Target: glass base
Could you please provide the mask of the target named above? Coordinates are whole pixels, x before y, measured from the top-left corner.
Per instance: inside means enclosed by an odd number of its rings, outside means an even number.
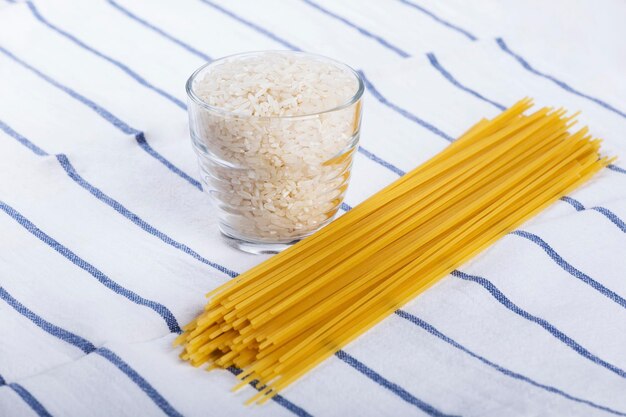
[[[249,241],[229,235],[222,230],[221,233],[222,237],[226,242],[230,246],[241,251],[253,254],[277,254],[288,248],[299,241],[301,239],[297,239],[289,242],[281,243],[275,243],[259,241]]]

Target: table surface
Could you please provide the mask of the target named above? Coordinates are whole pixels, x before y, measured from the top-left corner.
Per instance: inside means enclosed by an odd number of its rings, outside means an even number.
[[[467,416],[626,415],[626,163],[620,160],[471,261],[304,377],[265,407],[243,407],[254,387],[232,394],[235,377],[228,371],[205,372],[180,362],[171,343],[177,331],[203,308],[205,293],[266,258],[237,252],[219,240],[215,217],[199,184],[196,163],[188,138],[184,83],[191,72],[205,61],[247,50],[280,49],[305,50],[337,58],[362,71],[367,85],[361,145],[344,209],[353,206],[437,152],[481,117],[491,117],[526,95],[538,103],[583,111],[579,119],[604,141],[606,153],[626,157],[626,91],[625,2],[618,0],[541,2],[386,0],[276,0],[88,1],[0,1],[0,416],[178,416],[291,415],[348,416],[460,415]]]

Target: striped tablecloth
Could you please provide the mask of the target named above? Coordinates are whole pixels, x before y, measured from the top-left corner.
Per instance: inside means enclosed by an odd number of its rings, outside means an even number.
[[[232,416],[237,415],[402,416],[406,415],[521,416],[579,416],[626,415],[626,164],[621,160],[520,228],[330,359],[264,407],[243,407],[254,386],[232,395],[235,371],[203,372],[180,362],[170,344],[182,325],[195,316],[205,304],[204,293],[264,259],[232,250],[219,239],[215,218],[198,181],[195,158],[188,139],[184,83],[189,74],[206,60],[246,50],[284,49],[314,51],[345,61],[361,71],[367,86],[362,142],[345,206],[345,211],[437,152],[479,118],[490,117],[526,95],[546,104],[582,111],[581,120],[605,141],[606,152],[626,158],[626,28],[626,3],[620,0],[539,2],[388,0],[182,0],[0,1],[0,416]]]

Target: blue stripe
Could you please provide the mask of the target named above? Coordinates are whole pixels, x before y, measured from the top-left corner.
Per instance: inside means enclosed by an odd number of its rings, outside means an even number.
[[[180,332],[180,328],[176,319],[169,309],[160,303],[144,298],[115,282],[95,267],[83,259],[41,230],[17,211],[5,203],[0,201],[0,208],[15,220],[23,227],[36,237],[80,268],[87,272],[91,275],[106,287],[136,304],[144,306],[153,310],[163,318],[171,332]]]
[[[454,85],[463,90],[484,101],[493,105],[503,111],[506,107],[500,104],[486,98],[477,92],[461,84],[453,77],[440,65],[433,53],[428,53],[428,57],[432,65],[440,72]],[[623,231],[626,232],[626,224],[616,215],[606,208],[600,207],[591,208],[601,213]],[[565,196],[560,198],[561,200],[573,206],[578,211],[585,210],[585,206],[580,202],[572,197]],[[626,173],[626,170],[622,170],[622,169],[613,165],[609,165],[608,168],[618,172]]]
[[[571,197],[565,196],[564,196],[559,199],[569,204],[573,207],[578,211],[580,211],[585,210],[585,206],[579,201]]]
[[[414,8],[429,16],[441,24],[447,27],[464,35],[469,39],[473,41],[477,40],[477,37],[472,34],[466,30],[463,29],[439,17],[425,8],[407,0],[398,0],[402,3],[406,5]]]
[[[172,163],[155,150],[148,144],[146,140],[143,132],[139,132],[135,137],[136,141],[142,149],[155,159],[159,161],[171,171],[187,181],[193,186],[202,192],[202,186],[200,182],[189,175],[177,167]]]
[[[42,156],[47,156],[48,154],[43,150],[23,136],[18,133],[9,126],[0,120],[0,130],[4,131],[8,135],[12,137],[22,144],[28,148],[37,155]]]
[[[301,0],[305,3],[326,15],[337,20],[350,27],[357,30],[361,34],[374,40],[384,47],[392,51],[401,57],[405,58],[410,56],[407,52],[396,46],[379,36],[374,34],[366,29],[331,11],[310,0]]]
[[[508,309],[521,317],[542,327],[554,337],[569,347],[581,356],[598,365],[603,367],[621,377],[626,379],[626,372],[620,368],[603,360],[589,351],[570,337],[545,320],[531,314],[518,306],[511,301],[492,283],[483,277],[467,274],[458,270],[454,270],[451,274],[456,277],[461,279],[479,284],[484,288],[500,303]]]
[[[607,166],[607,167],[612,170],[619,173],[626,174],[626,169],[624,169],[620,167],[613,164],[611,164]]]
[[[312,415],[302,408],[293,403],[282,396],[278,394],[272,398],[272,400],[295,415],[302,417],[312,417]]]
[[[405,173],[404,171],[398,168],[369,151],[359,146],[358,151],[369,159],[375,162],[393,172],[402,177]]]
[[[164,37],[205,61],[212,61],[211,57],[193,47],[159,28],[153,24],[138,16],[122,6],[114,0],[106,0],[110,5],[128,17]]]
[[[608,219],[621,230],[626,233],[626,223],[618,216],[610,210],[606,208],[599,206],[589,208],[600,213]],[[581,202],[570,197],[565,196],[560,199],[568,203],[574,207],[578,211],[588,210]]]
[[[67,94],[74,99],[85,105],[122,132],[133,136],[141,148],[171,171],[175,173],[195,187],[200,190],[202,189],[200,182],[196,180],[178,168],[152,148],[147,142],[142,132],[130,126],[99,105],[66,86],[63,85],[37,69],[23,61],[19,58],[4,48],[0,47],[0,51],[15,62],[29,70],[50,84]]]
[[[444,76],[447,80],[460,89],[472,95],[477,98],[490,104],[502,111],[506,109],[506,107],[496,102],[485,97],[476,91],[462,84],[447,71],[438,61],[436,57],[433,53],[428,53],[427,56],[432,66]]]
[[[445,342],[469,355],[501,373],[507,376],[527,383],[531,385],[570,400],[591,406],[591,407],[617,415],[626,416],[626,414],[581,398],[573,396],[555,387],[540,383],[530,378],[501,366],[470,350],[454,340],[442,333],[432,325],[426,322],[420,318],[405,311],[397,309],[396,314],[400,317],[422,328],[432,335],[437,337]]]
[[[513,57],[528,71],[551,81],[563,89],[571,93],[589,100],[592,101],[606,109],[626,118],[626,114],[607,103],[599,99],[578,91],[566,83],[558,79],[551,75],[541,72],[533,67],[522,57],[511,50],[509,48],[502,38],[497,38],[496,41],[502,50]]]
[[[12,383],[8,385],[8,386],[21,397],[24,402],[28,404],[33,411],[40,417],[53,417],[42,404],[26,389],[22,386],[16,383]]]
[[[218,270],[232,277],[238,276],[237,273],[205,258],[187,246],[173,239],[164,233],[152,226],[114,199],[104,193],[98,188],[92,185],[79,175],[65,154],[58,154],[57,159],[69,177],[95,197],[109,206],[132,222],[143,230],[158,238],[165,243],[191,256],[195,259]]]
[[[430,53],[427,55],[432,65],[447,79],[454,85],[461,89],[486,102],[501,110],[505,110],[506,107],[492,100],[485,97],[481,94],[474,90],[462,84],[457,80],[444,68],[441,65],[437,60],[434,54]],[[619,173],[626,174],[626,170],[620,167],[613,164],[609,164],[607,168]],[[570,201],[567,202],[571,203]]]
[[[69,96],[85,105],[109,122],[123,133],[136,135],[141,132],[131,127],[99,105],[58,82],[34,67],[30,65],[2,47],[0,47],[0,51],[15,62],[29,70],[50,84],[69,95]]]
[[[50,414],[32,394],[19,384],[13,383],[14,384],[7,385],[16,392],[20,397],[24,401],[40,416],[51,416]],[[6,385],[5,379],[0,374],[0,387]],[[1,286],[0,290],[2,290]]]
[[[415,406],[429,415],[436,417],[442,417],[451,416],[440,411],[431,405],[417,398],[407,391],[398,385],[388,380],[378,373],[344,351],[338,351],[335,355],[344,362],[352,367],[382,387],[387,389],[408,403]]]
[[[517,230],[510,233],[522,237],[536,244],[544,250],[552,260],[564,270],[574,277],[580,280],[590,286],[603,295],[626,309],[626,300],[614,292],[581,271],[577,269],[562,258],[553,248],[537,235],[521,230]]]
[[[171,417],[182,417],[182,415],[145,379],[115,353],[106,348],[99,348],[94,352],[107,360],[114,365],[138,386],[165,414]]]
[[[130,220],[145,231],[157,237],[164,242],[175,248],[180,250],[198,260],[232,277],[238,276],[237,273],[221,265],[214,263],[203,257],[184,244],[178,242],[152,226],[126,208],[120,203],[102,192],[101,190],[87,182],[79,175],[71,164],[66,155],[60,154],[55,156],[70,178],[93,195]],[[49,155],[0,120],[0,128],[8,134],[12,136],[39,155]],[[39,150],[44,153],[35,152],[29,144]]]
[[[11,296],[7,291],[0,287],[0,297],[4,300],[19,313],[30,320],[39,327],[48,333],[76,347],[81,350],[86,354],[94,352],[106,358],[141,388],[152,400],[160,408],[169,416],[182,417],[150,384],[125,362],[115,354],[106,348],[101,348],[97,349],[91,342],[79,336],[49,322],[33,312]]]
[[[358,71],[364,82],[364,83],[369,91],[379,102],[393,110],[409,120],[416,123],[450,142],[454,142],[454,139],[431,124],[423,120],[406,110],[392,103],[383,96],[376,88],[366,76],[363,71]]]
[[[590,209],[600,213],[610,220],[613,223],[624,232],[626,233],[626,223],[610,210],[603,207],[593,207]]]
[[[30,320],[36,325],[49,334],[70,344],[76,347],[86,354],[93,352],[96,348],[91,342],[71,332],[57,326],[49,322],[26,307],[13,297],[2,287],[0,287],[0,298],[2,299],[20,314]]]
[[[83,42],[73,35],[48,22],[40,13],[32,1],[26,1],[27,5],[36,19],[50,29],[88,51],[114,65],[141,84],[165,98],[179,107],[183,109],[187,108],[185,103],[159,88],[153,85],[127,66],[119,61],[99,51]]]
[[[300,417],[311,417],[312,415],[305,410],[289,401],[281,395],[276,395],[271,399],[294,414]],[[240,374],[243,370],[230,366],[227,370],[236,376]],[[265,387],[258,387],[258,380],[253,380],[248,384],[258,391],[259,391]]]
[[[207,0],[199,0],[203,3],[228,16],[250,28],[264,35],[280,44],[289,49],[296,51],[301,51],[299,48],[282,38],[278,36],[266,29],[238,15],[231,11],[226,9],[219,5],[211,1]]]

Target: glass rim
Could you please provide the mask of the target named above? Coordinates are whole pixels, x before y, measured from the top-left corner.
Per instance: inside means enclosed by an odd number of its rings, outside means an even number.
[[[344,109],[354,104],[360,100],[365,90],[364,82],[360,72],[354,69],[350,66],[337,60],[321,55],[307,52],[283,50],[264,50],[260,51],[253,51],[229,55],[204,64],[194,71],[188,79],[186,83],[186,92],[189,98],[195,103],[206,109],[227,117],[264,120],[281,119],[292,120],[312,118]],[[210,105],[198,96],[193,89],[193,84],[199,74],[209,67],[230,59],[241,57],[256,55],[268,54],[271,53],[277,53],[287,55],[297,55],[320,59],[327,61],[338,67],[348,71],[356,78],[358,84],[356,92],[348,99],[342,103],[329,109],[316,112],[297,115],[273,116],[264,116],[246,115],[239,112],[228,110]]]

